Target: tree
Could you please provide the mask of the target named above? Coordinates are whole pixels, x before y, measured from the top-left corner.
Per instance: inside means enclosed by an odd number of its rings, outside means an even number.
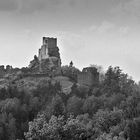
[[[20,102],[19,99],[15,98],[11,99],[13,98],[7,98],[7,99],[0,102],[0,108],[3,114],[4,113],[8,113],[6,114],[12,113],[13,115],[17,115],[16,114],[18,111],[20,106]]]
[[[71,113],[75,115],[81,114],[82,112],[83,100],[81,98],[74,96],[73,96],[69,98],[67,102],[67,113]]]
[[[125,118],[133,119],[134,118],[138,117],[140,113],[140,110],[139,105],[138,107],[140,101],[140,97],[138,96],[136,96],[132,95],[134,96],[130,96],[125,100],[127,101],[122,101],[120,105],[120,108],[122,108],[124,112]]]
[[[59,95],[55,95],[57,96],[53,97],[51,104],[51,114],[56,116],[63,115],[64,115],[65,111],[65,107],[63,102],[60,96]]]
[[[140,118],[136,118],[136,119],[128,121],[126,127],[124,131],[129,139],[132,140],[139,140],[140,138],[140,132],[139,134],[140,130]]]
[[[113,126],[115,126],[120,123],[121,123],[123,114],[122,110],[107,111],[99,110],[93,117],[93,118],[95,121],[95,129],[96,127],[97,131],[99,131],[103,132],[108,133],[110,132],[110,128]]]
[[[105,73],[103,67],[100,65],[91,64],[90,67],[92,67],[96,68],[99,73],[99,81],[102,82],[103,82],[105,77]]]
[[[34,121],[30,122],[29,123],[29,131],[26,133],[25,134],[26,139],[28,140],[32,139],[39,140],[86,140],[88,137],[88,131],[87,131],[85,126],[77,119],[79,118],[73,118],[75,117],[71,116],[65,120],[63,116],[55,117],[57,116],[52,116],[50,120],[48,122],[44,114],[40,114]]]
[[[118,94],[114,94],[108,97],[105,97],[104,106],[104,107],[110,109],[108,110],[113,110],[113,108],[120,108],[120,106],[121,102],[125,101],[126,98],[123,94],[119,93]]]
[[[16,125],[16,121],[12,114],[11,113],[9,114],[4,113],[0,115],[0,139],[5,140],[15,140],[16,138],[16,132],[17,130]]]
[[[83,109],[84,113],[87,113],[92,116],[92,115],[96,113],[99,108],[101,109],[103,105],[103,103],[101,99],[101,98],[96,97],[93,95],[91,96],[90,96],[86,99],[85,100],[83,105]]]
[[[29,110],[29,119],[32,120],[33,120],[33,118],[37,115],[41,108],[41,102],[40,104],[41,100],[40,102],[38,97],[33,97],[31,98],[30,98],[28,110]]]
[[[114,68],[110,66],[105,74],[104,87],[105,89],[104,90],[110,95],[111,94],[120,92],[119,82],[121,77],[122,71],[119,67],[116,67]]]
[[[132,92],[133,94],[135,88],[135,84],[133,80],[132,79],[128,77],[128,75],[123,73],[121,69],[118,67],[114,67],[114,68],[111,66],[110,66],[105,74],[105,79],[103,83],[103,93],[107,93],[108,97],[109,96],[113,94],[117,94],[120,93],[126,95],[124,96],[132,95]]]
[[[67,66],[63,66],[61,67],[62,75],[65,76],[66,76],[70,78],[74,81],[77,82],[77,75],[80,71],[80,70],[74,67],[70,67],[66,65]]]

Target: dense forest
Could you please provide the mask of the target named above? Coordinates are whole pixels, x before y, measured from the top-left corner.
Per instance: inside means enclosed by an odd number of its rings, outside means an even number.
[[[37,85],[36,89],[33,90],[30,94],[23,90],[19,90],[16,85],[9,83],[8,88],[0,88],[0,140],[68,140],[140,140],[140,85],[133,80],[118,67],[114,67],[110,66],[105,73],[100,72],[100,81],[98,85],[90,88],[80,86],[76,83],[74,69],[77,71],[77,69],[73,67],[73,72],[71,72],[71,68],[67,67],[62,67],[65,71],[65,76],[67,76],[73,80],[73,86],[71,87],[71,91],[69,95],[64,94],[60,83],[58,82],[52,85],[51,81],[45,81]]]

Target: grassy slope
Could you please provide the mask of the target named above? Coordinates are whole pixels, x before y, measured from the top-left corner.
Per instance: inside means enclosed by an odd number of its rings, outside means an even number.
[[[42,83],[41,82],[45,83],[46,81],[51,80],[51,81],[54,85],[55,82],[60,82],[60,83],[62,87],[63,92],[67,94],[71,91],[71,87],[73,84],[68,77],[60,76],[56,76],[58,77],[55,77],[51,79],[48,77],[36,77],[38,78],[34,77],[29,77],[23,78],[19,80],[16,81],[16,85],[17,85],[19,89],[22,89],[30,93],[30,92],[36,88],[38,84]]]

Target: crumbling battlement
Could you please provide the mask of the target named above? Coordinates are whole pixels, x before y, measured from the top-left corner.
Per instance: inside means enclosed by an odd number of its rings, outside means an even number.
[[[11,74],[20,70],[19,68],[13,68],[12,66],[8,65],[5,67],[4,65],[0,65],[0,78],[4,77],[6,74]]]
[[[83,68],[82,73],[81,71],[78,75],[78,79],[77,80],[80,85],[89,86],[89,87],[97,85],[99,82],[99,73],[95,67],[86,67],[88,68]]]

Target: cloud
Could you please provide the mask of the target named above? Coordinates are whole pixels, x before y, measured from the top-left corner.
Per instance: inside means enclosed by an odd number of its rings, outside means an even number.
[[[105,33],[114,29],[115,28],[115,24],[112,23],[107,21],[106,21],[102,22],[102,23],[98,28],[98,32],[101,33]]]
[[[131,13],[131,14],[140,16],[140,9],[139,11],[140,7],[140,1],[138,0],[132,0],[126,3],[125,4],[123,8],[126,12]]]
[[[58,4],[62,4],[64,0],[0,0],[0,11],[9,11],[18,10],[20,13],[20,11],[23,12],[33,12],[37,10],[40,10],[51,7],[51,8],[60,5]]]
[[[93,26],[89,27],[89,31],[95,31],[98,27],[95,25],[91,25]]]
[[[130,27],[127,25],[121,25],[121,26],[116,24],[116,23],[109,21],[104,21],[99,25],[94,25],[96,24],[91,25],[88,29],[83,30],[83,33],[88,33],[101,34],[105,34],[106,36],[110,34],[111,35],[127,35],[130,31]]]
[[[74,48],[74,50],[78,50],[84,48],[84,45],[85,43],[83,38],[82,35],[79,34],[66,31],[58,31],[56,34],[59,36],[60,40],[63,40],[63,43],[66,48],[68,44],[69,47],[67,49],[72,51]]]
[[[140,17],[140,9],[139,11],[140,7],[140,0],[122,0],[124,1],[120,1],[117,5],[117,6],[112,8],[111,11],[114,15],[114,12],[117,16],[118,15],[122,17],[126,17],[124,18],[129,17],[127,18],[136,17]]]
[[[37,11],[41,11],[43,10],[51,12],[49,11],[55,11],[62,8],[66,7],[70,7],[74,5],[75,5],[76,2],[73,0],[17,0],[18,6],[18,8],[19,12],[26,13],[32,13]]]
[[[0,0],[0,11],[12,11],[17,9],[18,7],[18,5],[17,0]]]
[[[122,28],[121,26],[119,30],[120,34],[125,35],[129,33],[130,29],[130,27],[128,26],[122,26]]]
[[[101,33],[106,33],[111,31],[115,29],[116,25],[112,22],[108,21],[102,21],[101,23],[97,25],[98,24],[94,24],[92,25],[88,28],[83,30],[83,33],[89,33],[87,32],[92,33],[99,33],[103,34]]]
[[[6,10],[10,11],[12,9],[18,9],[18,12],[27,13],[32,13],[38,11],[46,10],[47,11],[57,11],[58,13],[58,10],[67,12],[71,10],[71,12],[79,11],[79,13],[84,11],[86,14],[89,10],[89,14],[91,12],[94,14],[97,10],[100,13],[106,13],[111,5],[112,4],[112,0],[105,0],[107,1],[101,0],[0,0],[0,5],[1,9],[0,10]]]

